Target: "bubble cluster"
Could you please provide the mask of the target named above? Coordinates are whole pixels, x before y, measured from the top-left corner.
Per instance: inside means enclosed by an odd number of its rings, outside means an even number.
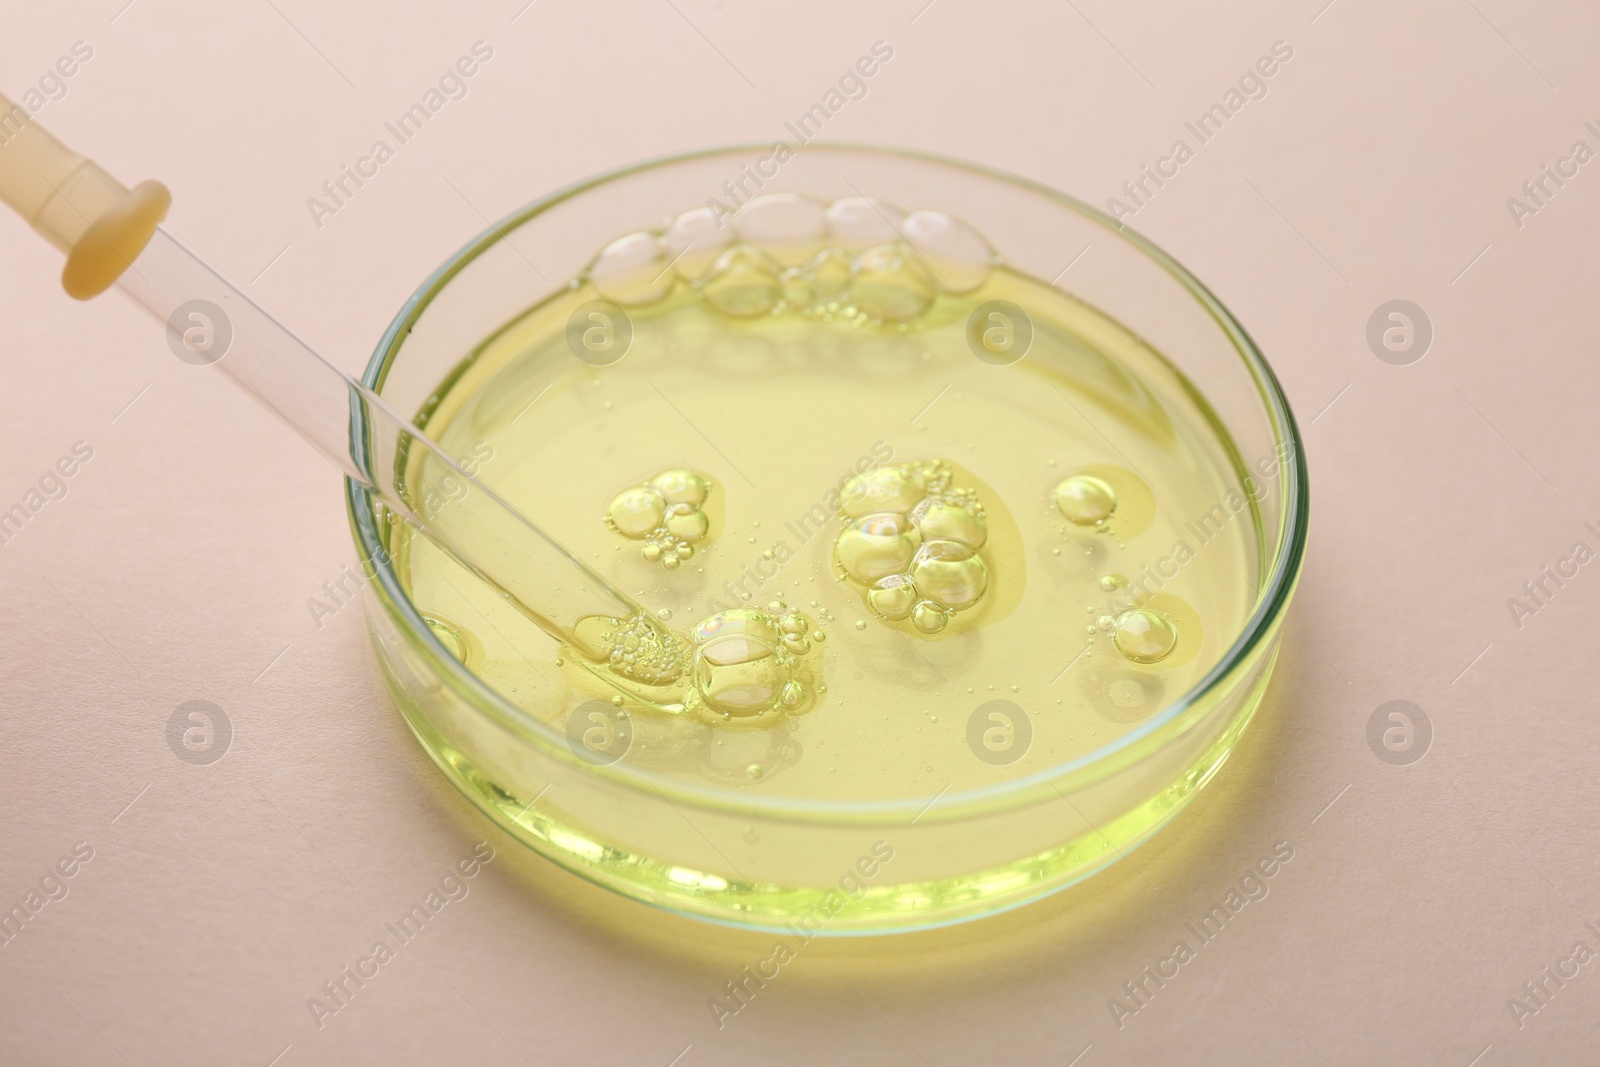
[[[708,535],[710,523],[703,507],[712,485],[709,478],[689,470],[676,468],[661,472],[644,485],[630,488],[618,493],[609,504],[605,521],[612,530],[631,540],[643,541],[642,556],[671,570],[693,557],[696,545]]]
[[[882,467],[857,476],[843,486],[840,511],[847,524],[835,543],[835,560],[843,575],[862,590],[866,603],[875,615],[890,622],[908,621],[923,634],[941,632],[954,614],[975,607],[988,589],[988,569],[979,552],[987,540],[984,507],[973,489],[954,486],[951,466],[942,460]]]
[[[765,609],[739,608],[713,614],[696,625],[690,635],[693,651],[693,705],[702,717],[714,722],[761,722],[783,714],[796,714],[808,710],[819,690],[810,658],[822,636],[806,614],[776,600]]]
[[[631,682],[654,687],[674,685],[685,675],[688,664],[688,653],[681,638],[656,624],[646,615],[638,614],[626,619],[607,619],[605,632],[599,635],[600,648],[605,649],[605,662],[613,673]]]
[[[694,208],[669,220],[661,231],[637,231],[610,243],[589,266],[585,275],[601,294],[623,306],[643,306],[664,299],[680,281],[692,288],[717,310],[736,319],[791,313],[857,323],[910,324],[925,315],[940,293],[967,293],[984,285],[999,258],[982,235],[969,225],[939,210],[905,211],[873,198],[851,197],[827,203],[793,193],[772,193],[751,198],[731,214],[713,207]]]

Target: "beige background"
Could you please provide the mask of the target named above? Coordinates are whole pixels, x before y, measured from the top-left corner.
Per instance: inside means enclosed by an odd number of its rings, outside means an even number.
[[[1589,964],[1519,1030],[1506,1001],[1597,923],[1595,629],[1600,567],[1587,567],[1519,630],[1505,602],[1600,520],[1594,453],[1600,164],[1590,164],[1519,230],[1505,201],[1600,119],[1593,8],[1497,0],[1305,0],[1204,5],[1162,2],[738,4],[689,0],[335,6],[288,0],[218,6],[169,0],[13,6],[0,45],[0,87],[17,97],[79,39],[95,53],[38,118],[128,180],[159,175],[177,194],[171,226],[346,367],[359,369],[392,313],[430,269],[493,218],[553,188],[620,164],[696,146],[773,138],[879,38],[896,56],[829,128],[830,137],[906,145],[979,160],[1103,203],[1279,39],[1295,53],[1269,86],[1132,221],[1213,287],[1276,365],[1307,434],[1314,516],[1309,559],[1273,691],[1236,757],[1199,801],[1129,864],[1022,912],[939,933],[811,946],[720,1032],[705,1001],[771,941],[677,919],[605,894],[523,851],[469,808],[422,756],[381,686],[354,608],[315,628],[304,603],[353,558],[337,481],[324,463],[220,378],[179,363],[141,312],[117,294],[79,307],[57,289],[58,257],[11,217],[0,219],[0,505],[9,506],[80,439],[95,456],[0,555],[6,639],[0,647],[0,903],[8,908],[80,840],[95,857],[0,956],[0,1062],[53,1064],[620,1063],[988,1063],[1555,1064],[1595,1062],[1600,964]],[[305,1001],[480,839],[499,856],[421,937],[319,1032]],[[347,207],[317,230],[304,203],[478,38],[495,58]],[[1106,1004],[1279,841],[1295,851],[1270,888],[1119,1031]],[[1411,367],[1382,364],[1363,340],[1368,314],[1392,297],[1418,302],[1436,328],[1431,352]],[[197,697],[225,707],[236,735],[220,763],[194,767],[173,758],[164,727],[177,704]],[[1372,709],[1393,698],[1417,702],[1436,731],[1427,757],[1405,768],[1379,762],[1365,740]]]

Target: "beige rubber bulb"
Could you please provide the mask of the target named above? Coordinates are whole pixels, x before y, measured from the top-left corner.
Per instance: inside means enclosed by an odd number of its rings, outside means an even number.
[[[34,121],[27,111],[0,94],[0,198],[67,256],[61,280],[67,294],[84,301],[108,289],[143,251],[172,203],[169,191],[158,181],[143,181],[130,190],[89,159],[70,150]]]

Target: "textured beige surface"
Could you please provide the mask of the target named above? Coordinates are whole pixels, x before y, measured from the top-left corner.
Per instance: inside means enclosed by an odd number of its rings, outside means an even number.
[[[1586,566],[1518,629],[1505,602],[1600,520],[1594,457],[1600,164],[1588,164],[1519,229],[1505,201],[1600,124],[1593,9],[1495,0],[1204,5],[1080,0],[1076,5],[931,3],[739,5],[701,0],[336,6],[293,0],[237,4],[99,0],[16,8],[0,41],[0,87],[19,98],[81,39],[94,49],[39,118],[127,182],[160,176],[176,194],[170,225],[349,369],[359,368],[393,311],[434,265],[495,217],[551,189],[621,163],[702,145],[773,138],[878,39],[896,54],[827,133],[967,156],[1103,203],[1281,39],[1294,59],[1131,220],[1214,288],[1273,360],[1307,432],[1314,519],[1309,560],[1274,689],[1236,758],[1187,814],[1120,868],[1042,904],[978,925],[878,942],[813,943],[720,1032],[705,1001],[771,940],[690,923],[612,897],[541,862],[489,826],[431,769],[381,688],[355,608],[314,626],[305,603],[353,557],[335,475],[223,379],[173,359],[155,328],[117,294],[79,307],[58,290],[59,256],[13,218],[0,218],[0,507],[10,507],[81,440],[94,455],[0,552],[6,640],[0,648],[0,904],[10,908],[80,841],[94,854],[0,955],[0,1063],[672,1063],[972,1063],[1571,1064],[1595,1062],[1600,963],[1585,965],[1519,1026],[1506,1002],[1599,926],[1595,635],[1600,567]],[[480,38],[495,54],[425,130],[319,230],[304,204]],[[483,840],[497,853],[457,900],[319,1030],[305,1002]],[[1119,1028],[1107,1004],[1280,841],[1294,853],[1253,902]],[[1373,308],[1398,297],[1422,305],[1436,330],[1427,358],[1407,367],[1379,362],[1363,338]],[[232,748],[210,767],[176,760],[164,733],[171,710],[190,698],[216,701],[232,719]],[[1393,698],[1420,704],[1435,728],[1431,752],[1412,766],[1387,766],[1367,746],[1368,716]]]

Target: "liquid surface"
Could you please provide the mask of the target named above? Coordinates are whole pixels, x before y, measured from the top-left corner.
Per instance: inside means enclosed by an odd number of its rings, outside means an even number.
[[[1255,596],[1257,535],[1230,454],[1169,366],[1116,323],[1047,284],[997,266],[967,293],[924,284],[917,263],[863,255],[875,317],[830,308],[824,289],[844,267],[806,247],[792,256],[815,265],[803,280],[735,247],[711,264],[702,287],[660,281],[627,311],[633,335],[625,357],[604,367],[574,357],[569,322],[601,293],[588,280],[531,309],[478,351],[417,420],[451,452],[483,457],[477,476],[641,603],[656,620],[686,636],[671,669],[692,673],[702,712],[668,715],[634,703],[573,661],[576,657],[426,540],[397,532],[396,563],[414,601],[460,659],[512,701],[565,734],[585,759],[634,764],[688,780],[795,798],[864,801],[924,797],[1022,778],[1089,753],[1145,721],[1199,681],[1241,631]],[[1025,310],[1032,336],[1024,358],[999,364],[975,347],[992,301]],[[651,634],[643,619],[608,624],[601,647],[649,659]],[[787,289],[811,311],[770,314]]]

